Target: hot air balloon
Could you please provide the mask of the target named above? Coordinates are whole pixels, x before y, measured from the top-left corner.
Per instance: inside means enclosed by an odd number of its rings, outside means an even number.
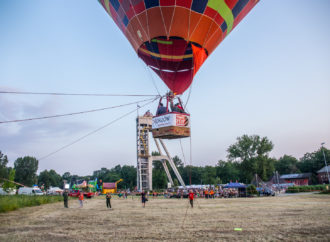
[[[177,109],[169,111],[169,103],[173,102],[176,94],[182,94],[191,84],[195,75],[206,59],[222,41],[239,23],[260,0],[98,0],[124,34],[138,55],[164,82],[171,91],[166,97],[166,113],[153,116],[152,131],[154,138],[163,138],[170,139],[190,137],[190,115]],[[181,101],[178,97],[180,106],[183,106]]]
[[[191,84],[196,73],[207,58],[223,40],[239,23],[260,0],[98,0],[127,38],[139,56],[165,83],[172,92],[176,94],[182,94]]]

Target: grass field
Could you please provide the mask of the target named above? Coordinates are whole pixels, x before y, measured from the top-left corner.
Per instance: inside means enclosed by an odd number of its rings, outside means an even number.
[[[7,213],[0,214],[0,241],[61,241],[65,240],[96,241],[133,241],[137,240],[150,241],[160,240],[165,241],[230,241],[234,240],[247,241],[265,240],[272,241],[276,240],[297,241],[330,241],[330,195],[304,194],[277,197],[243,198],[221,199],[196,199],[194,209],[189,208],[187,200],[173,199],[150,199],[143,209],[139,199],[112,199],[113,210],[106,209],[104,196],[87,200],[82,209],[78,208],[78,200],[69,200],[69,209],[63,208],[63,203],[48,204],[36,207],[30,207]],[[235,231],[234,228],[241,228],[243,231]]]
[[[16,195],[1,195],[0,198],[0,213],[11,211],[21,208],[25,207],[36,206],[44,204],[58,202],[58,201],[62,201],[64,199],[60,196],[36,196]]]

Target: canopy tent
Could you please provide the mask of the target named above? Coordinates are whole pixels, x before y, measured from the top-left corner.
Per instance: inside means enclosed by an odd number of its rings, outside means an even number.
[[[231,182],[227,184],[223,187],[226,188],[246,188],[247,186],[242,183],[235,182]]]

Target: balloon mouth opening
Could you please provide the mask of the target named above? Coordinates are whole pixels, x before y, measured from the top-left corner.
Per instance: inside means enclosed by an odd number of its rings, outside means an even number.
[[[149,67],[162,79],[169,89],[176,93],[181,94],[190,86],[196,73],[207,57],[208,55],[206,50],[198,44],[184,39],[180,37],[172,36],[168,38],[165,36],[159,36],[143,43],[138,50],[138,55],[145,63]]]
[[[154,66],[148,65],[151,69],[158,71],[162,71],[171,73],[172,71],[172,73],[177,72],[181,72],[190,71],[194,69],[195,68],[185,69],[179,70],[177,71],[164,69],[160,69]]]

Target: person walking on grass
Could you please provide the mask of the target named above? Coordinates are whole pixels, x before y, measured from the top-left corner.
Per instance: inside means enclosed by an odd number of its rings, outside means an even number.
[[[79,200],[80,208],[84,207],[83,206],[84,195],[83,192],[80,192],[79,196]]]
[[[64,206],[66,208],[68,208],[68,192],[65,188],[65,191],[63,192]]]
[[[141,197],[141,201],[144,209],[146,201],[148,201],[147,197],[146,199],[146,194],[142,189]]]
[[[189,199],[189,200],[191,207],[192,209],[193,207],[194,194],[192,190],[191,189],[188,195]]]
[[[109,193],[107,193],[106,198],[106,204],[107,208],[110,208],[111,210],[111,200],[110,202],[111,198],[111,194]]]

